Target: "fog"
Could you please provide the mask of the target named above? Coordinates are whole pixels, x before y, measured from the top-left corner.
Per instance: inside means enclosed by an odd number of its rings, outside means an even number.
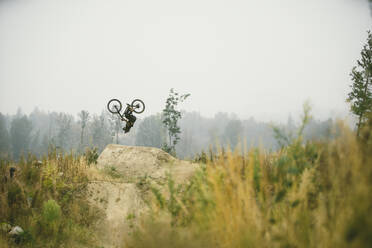
[[[170,87],[182,93],[191,93],[191,97],[181,107],[187,111],[195,111],[206,117],[212,117],[218,112],[234,112],[241,118],[253,117],[259,120],[286,121],[289,114],[295,117],[301,112],[303,102],[310,99],[313,109],[313,115],[320,119],[348,116],[349,109],[345,101],[351,82],[349,74],[359,56],[372,23],[367,0],[307,0],[227,1],[209,0],[170,1],[82,0],[2,0],[0,4],[0,112],[14,114],[20,106],[25,113],[29,113],[36,107],[42,110],[67,112],[76,115],[82,108],[93,113],[101,113],[110,98],[118,98],[125,102],[137,98],[143,99],[147,107],[143,117],[162,111]]]

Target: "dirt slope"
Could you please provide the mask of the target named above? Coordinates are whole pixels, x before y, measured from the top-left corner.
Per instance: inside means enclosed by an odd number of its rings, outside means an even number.
[[[99,208],[102,212],[104,216],[98,227],[99,232],[98,235],[102,246],[106,248],[123,247],[124,237],[123,233],[128,232],[142,214],[146,212],[148,208],[145,202],[149,194],[149,186],[154,185],[159,186],[165,184],[167,175],[171,174],[173,179],[178,183],[185,183],[193,174],[198,165],[186,161],[182,161],[175,158],[159,149],[150,147],[135,147],[110,144],[106,147],[99,157],[97,167],[99,173],[104,175],[111,171],[115,171],[118,175],[114,178],[105,176],[103,180],[93,180],[89,185],[88,189],[90,202]]]
[[[101,210],[103,214],[103,218],[99,221],[97,229],[98,231],[97,235],[101,246],[106,248],[115,247],[123,247],[123,233],[130,231],[130,226],[133,225],[133,216],[140,216],[142,212],[146,211],[146,206],[139,191],[134,183],[107,182],[101,181],[103,182],[94,182],[89,185],[89,192],[91,196],[90,202]]]

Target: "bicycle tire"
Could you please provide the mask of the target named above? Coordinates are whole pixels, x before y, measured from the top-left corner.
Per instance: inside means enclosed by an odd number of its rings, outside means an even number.
[[[133,108],[133,112],[137,113],[138,114],[143,113],[145,109],[145,105],[143,101],[139,99],[136,99],[132,101],[131,105]],[[141,106],[137,108],[138,107],[135,107],[135,104],[139,104]],[[136,109],[140,108],[139,109],[139,110]]]
[[[109,112],[113,114],[119,114],[122,108],[122,103],[117,99],[112,99],[108,102],[107,107]],[[115,106],[118,106],[118,108],[115,108]],[[114,104],[116,103],[117,105]],[[111,104],[111,108],[110,106]]]

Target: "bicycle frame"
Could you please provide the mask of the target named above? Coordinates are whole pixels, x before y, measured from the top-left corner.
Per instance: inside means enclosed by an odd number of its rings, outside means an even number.
[[[119,112],[121,111],[118,111],[118,109],[116,105],[114,107],[116,108],[117,112],[117,113],[120,117],[122,121],[128,122],[128,120],[123,116],[124,115]],[[127,106],[123,113],[124,113],[128,110],[127,109],[131,107],[131,105],[127,103],[126,104]]]
[[[117,111],[117,113],[120,117],[120,119],[126,122],[129,120],[126,120],[122,114],[121,114],[119,110],[118,112],[118,109],[116,105],[114,106]],[[126,111],[125,109],[124,113]],[[128,106],[127,107],[128,109]]]

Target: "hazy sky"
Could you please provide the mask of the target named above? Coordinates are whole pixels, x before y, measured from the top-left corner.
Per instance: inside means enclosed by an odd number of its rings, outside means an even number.
[[[161,111],[170,88],[186,93],[191,93],[191,97],[181,107],[189,111],[197,111],[206,116],[213,116],[217,111],[234,112],[241,118],[253,117],[263,120],[286,120],[289,113],[293,116],[298,115],[304,101],[309,99],[313,105],[314,115],[321,119],[347,114],[348,110],[345,99],[349,89],[351,68],[355,65],[367,36],[367,30],[372,28],[372,21],[366,0],[228,0],[224,1],[214,0],[99,0],[0,0],[0,112],[14,114],[19,106],[27,113],[38,107],[42,110],[70,112],[74,114],[83,109],[96,113],[102,112],[110,98],[120,98],[124,103],[138,97],[144,100],[147,108],[144,116]]]

